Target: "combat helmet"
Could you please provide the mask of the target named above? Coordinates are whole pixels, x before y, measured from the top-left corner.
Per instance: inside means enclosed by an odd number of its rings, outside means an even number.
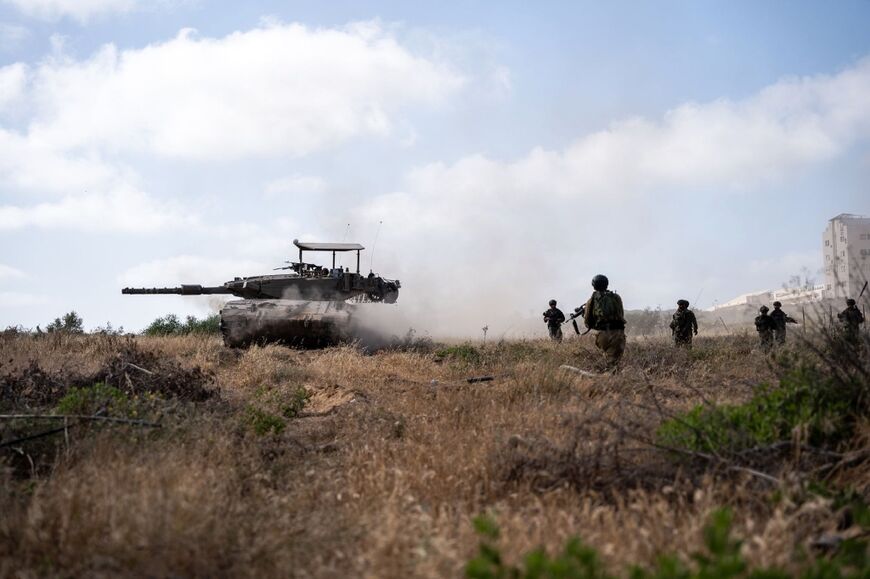
[[[551,307],[555,307],[557,305],[557,301],[555,299],[551,299],[548,303]]]
[[[762,305],[759,310],[762,314],[768,313],[769,309],[766,305]]]
[[[592,279],[592,286],[595,290],[600,291],[606,290],[609,284],[609,280],[605,275],[601,274],[596,274]]]
[[[856,301],[854,299],[850,298],[846,300],[846,302],[847,306],[851,307],[856,305]]]
[[[679,306],[688,307],[689,305],[689,301],[684,299],[680,299],[677,301],[677,305]]]
[[[776,308],[780,308],[782,305],[780,301],[774,301],[772,305]]]

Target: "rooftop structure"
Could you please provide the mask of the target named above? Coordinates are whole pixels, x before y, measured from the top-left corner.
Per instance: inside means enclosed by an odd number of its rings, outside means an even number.
[[[825,296],[831,298],[856,298],[864,284],[870,277],[870,217],[848,214],[840,214],[830,220],[823,234],[823,246],[825,277]]]

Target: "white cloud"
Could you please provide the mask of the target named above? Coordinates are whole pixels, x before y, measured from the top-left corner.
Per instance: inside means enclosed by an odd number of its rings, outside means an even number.
[[[151,232],[166,228],[194,225],[198,222],[196,216],[188,216],[175,206],[157,202],[145,194],[134,190],[122,190],[107,194],[89,194],[68,196],[56,202],[49,202],[28,206],[0,205],[0,230],[15,230],[28,227],[75,230],[91,233],[121,232],[136,233]]]
[[[136,7],[137,0],[2,0],[3,2],[14,6],[24,14],[32,17],[49,20],[54,20],[64,17],[69,17],[83,23],[97,15],[109,13],[127,13]]]
[[[118,282],[124,286],[139,287],[176,286],[180,284],[219,285],[237,276],[246,276],[263,274],[272,269],[266,264],[252,260],[224,258],[216,258],[188,255],[182,255],[164,259],[154,260],[131,267],[118,276]]]
[[[0,230],[34,227],[143,232],[192,222],[177,203],[165,204],[145,193],[137,170],[144,160],[162,162],[161,157],[214,161],[256,156],[277,157],[304,155],[358,136],[387,136],[396,132],[401,140],[407,132],[406,110],[413,106],[437,107],[463,86],[463,78],[444,64],[413,55],[397,41],[391,30],[371,21],[332,29],[312,29],[299,25],[272,24],[220,38],[201,38],[188,29],[170,41],[123,51],[109,45],[83,61],[66,56],[60,39],[53,54],[34,66],[18,63],[0,68],[0,185],[8,199],[0,200]],[[265,185],[265,196],[324,194],[328,185],[316,176],[292,175]],[[14,195],[53,199],[30,205],[9,202]],[[22,130],[3,125],[3,120],[14,120]]]
[[[102,190],[117,188],[134,179],[133,173],[120,166],[107,163],[98,153],[85,151],[66,153],[55,149],[38,139],[20,135],[0,128],[0,181],[6,189],[14,189],[40,195],[70,195],[87,191]]]
[[[266,184],[264,192],[267,198],[290,197],[301,195],[319,195],[324,193],[327,188],[327,184],[322,178],[315,176],[294,175],[274,180]]]
[[[0,281],[8,280],[21,279],[27,277],[24,272],[16,268],[6,265],[0,263]]]
[[[20,292],[0,292],[0,308],[14,308],[46,304],[49,301],[43,296]]]
[[[16,48],[29,37],[30,33],[29,29],[21,25],[4,23],[0,22],[0,50],[11,50]]]
[[[687,266],[661,260],[672,250],[670,232],[657,229],[662,216],[659,202],[676,196],[691,199],[701,191],[751,190],[762,195],[766,186],[808,165],[833,159],[858,141],[870,138],[870,58],[837,75],[780,81],[747,100],[684,105],[671,111],[660,120],[632,119],[579,139],[563,150],[534,149],[522,158],[506,162],[472,154],[450,165],[434,163],[411,172],[402,191],[378,197],[362,206],[361,213],[369,222],[385,221],[383,246],[399,248],[404,259],[388,258],[385,263],[418,290],[407,298],[424,313],[433,302],[452,315],[433,319],[434,329],[477,331],[481,304],[507,311],[541,293],[541,287],[572,283],[573,271],[624,271],[627,266],[644,273],[643,281],[618,281],[621,289],[665,304],[670,296],[649,295],[648,287],[684,274]],[[792,259],[784,265],[797,267]]]
[[[27,69],[25,65],[21,63],[16,63],[11,65],[0,67],[0,116],[4,116],[14,107],[20,103],[24,95]]]
[[[248,156],[304,155],[359,136],[387,136],[406,107],[413,105],[437,106],[463,86],[463,78],[444,64],[413,55],[377,23],[362,23],[336,29],[312,29],[296,24],[260,28],[219,38],[199,38],[193,30],[184,30],[174,39],[140,49],[121,50],[109,44],[85,61],[53,57],[33,70],[29,94],[35,108],[29,136],[56,149],[70,150],[82,147],[142,151],[168,157],[195,159],[230,159]]]

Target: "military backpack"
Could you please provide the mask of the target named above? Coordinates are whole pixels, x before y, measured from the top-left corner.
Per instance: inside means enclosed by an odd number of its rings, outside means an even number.
[[[623,322],[620,310],[620,301],[618,295],[613,292],[608,290],[599,293],[593,300],[593,316],[597,323]]]

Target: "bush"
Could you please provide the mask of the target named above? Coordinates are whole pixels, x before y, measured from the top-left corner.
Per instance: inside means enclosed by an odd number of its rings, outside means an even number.
[[[103,409],[108,415],[129,415],[132,411],[132,403],[125,393],[114,387],[101,382],[88,387],[72,387],[58,402],[54,410],[58,414],[91,415]]]
[[[700,405],[686,413],[663,422],[657,432],[657,441],[665,446],[710,453],[734,452],[791,439],[794,432],[799,429],[807,434],[803,439],[811,445],[830,447],[850,438],[854,433],[858,417],[866,410],[868,384],[842,376],[832,375],[816,366],[804,365],[787,371],[777,386],[764,385],[748,402],[738,405]]]
[[[57,318],[46,326],[46,330],[51,333],[84,334],[83,320],[75,311],[71,311],[65,314],[61,318]]]
[[[304,408],[310,398],[310,394],[304,387],[300,386],[291,392],[288,400],[282,405],[281,410],[282,415],[286,418],[295,418]]]
[[[475,364],[480,362],[481,357],[480,353],[475,347],[470,344],[462,344],[460,345],[451,346],[439,349],[435,353],[436,356],[442,358],[450,358],[464,362],[468,364]]]
[[[187,316],[183,323],[176,314],[169,314],[154,320],[142,333],[147,336],[163,336],[197,334],[217,334],[220,330],[220,318],[219,314],[214,314],[200,320],[193,316]]]
[[[111,322],[107,322],[105,326],[99,326],[93,329],[91,333],[94,334],[109,336],[120,336],[124,334],[124,329],[122,325],[117,328],[112,326]]]
[[[549,556],[543,548],[536,549],[527,554],[520,565],[507,564],[496,544],[499,534],[498,526],[489,517],[479,517],[474,520],[475,531],[481,536],[478,555],[468,562],[465,571],[467,577],[474,579],[587,579],[602,579],[614,577],[605,570],[595,549],[585,545],[576,537],[570,538],[557,556]],[[731,536],[732,516],[726,508],[714,512],[703,531],[705,550],[692,555],[690,564],[686,564],[673,554],[662,555],[652,569],[646,569],[636,566],[628,569],[626,575],[634,579],[722,579],[742,577],[760,579],[785,579],[793,575],[777,568],[764,568],[751,570],[740,551],[741,542]],[[807,579],[850,578],[865,577],[868,563],[866,539],[850,539],[842,543],[838,552],[830,559],[820,559],[809,564],[800,575]]]
[[[276,435],[281,434],[286,426],[285,419],[263,411],[253,406],[247,406],[246,418],[247,422],[257,435],[262,436],[272,433]]]

